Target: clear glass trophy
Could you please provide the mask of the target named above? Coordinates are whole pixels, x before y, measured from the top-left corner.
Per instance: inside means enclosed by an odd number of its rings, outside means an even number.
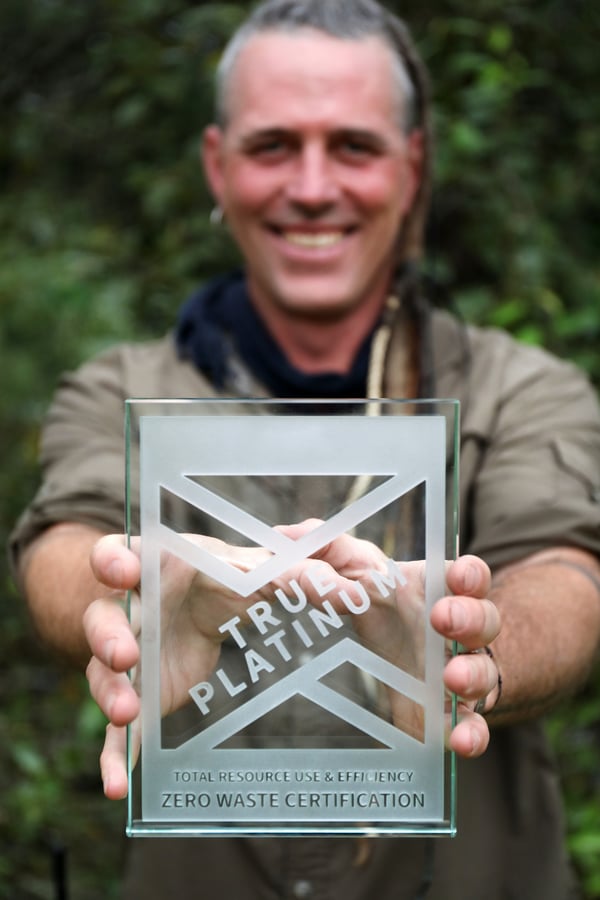
[[[141,660],[132,677],[141,697],[141,715],[129,731],[129,834],[133,836],[454,834],[454,757],[445,750],[445,732],[451,727],[455,706],[444,690],[442,674],[451,647],[428,623],[432,604],[445,593],[445,562],[457,553],[457,401],[131,400],[127,402],[127,515],[130,546],[142,555],[141,589],[130,596],[131,619],[139,633]]]

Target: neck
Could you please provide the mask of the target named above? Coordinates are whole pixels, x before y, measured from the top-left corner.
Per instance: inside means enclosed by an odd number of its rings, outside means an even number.
[[[345,374],[350,371],[359,349],[368,335],[372,332],[380,316],[385,303],[385,294],[375,303],[361,304],[337,317],[317,317],[307,314],[296,313],[280,307],[275,308],[270,304],[267,310],[255,297],[251,290],[251,298],[257,312],[290,363],[298,370],[307,374],[330,373]]]

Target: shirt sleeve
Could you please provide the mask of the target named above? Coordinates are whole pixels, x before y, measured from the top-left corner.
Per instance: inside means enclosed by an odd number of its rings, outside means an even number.
[[[464,403],[461,463],[463,469],[462,500],[462,551],[482,556],[492,568],[521,558],[536,551],[559,545],[575,546],[600,554],[600,417],[596,394],[582,373],[571,364],[558,360],[539,349],[523,346],[496,332],[476,332],[473,336],[469,392]]]
[[[106,532],[124,532],[125,490],[124,405],[125,399],[119,349],[115,349],[100,356],[77,371],[62,377],[42,430],[40,455],[42,483],[34,499],[19,520],[11,536],[9,548],[12,566],[16,565],[21,554],[28,544],[47,527],[60,522],[73,521],[87,524]]]

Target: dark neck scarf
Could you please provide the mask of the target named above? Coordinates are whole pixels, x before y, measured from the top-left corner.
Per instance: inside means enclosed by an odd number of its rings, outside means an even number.
[[[175,331],[175,340],[180,358],[190,360],[219,388],[223,388],[227,382],[230,350],[234,350],[253,374],[273,396],[287,398],[360,398],[365,396],[372,333],[368,336],[359,349],[351,370],[346,374],[330,373],[306,374],[296,369],[287,359],[255,311],[248,294],[244,274],[238,272],[214,280],[190,297],[181,309]]]

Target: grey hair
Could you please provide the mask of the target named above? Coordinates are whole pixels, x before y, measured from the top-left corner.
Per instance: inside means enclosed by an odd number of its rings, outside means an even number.
[[[234,34],[225,48],[216,72],[216,121],[223,127],[227,125],[229,107],[228,93],[232,72],[240,52],[250,39],[258,34],[272,31],[293,33],[305,28],[311,28],[341,39],[360,40],[369,37],[378,37],[388,46],[392,53],[401,106],[401,126],[407,133],[420,124],[422,116],[423,90],[419,70],[420,64],[407,30],[402,21],[374,0],[263,0]]]

